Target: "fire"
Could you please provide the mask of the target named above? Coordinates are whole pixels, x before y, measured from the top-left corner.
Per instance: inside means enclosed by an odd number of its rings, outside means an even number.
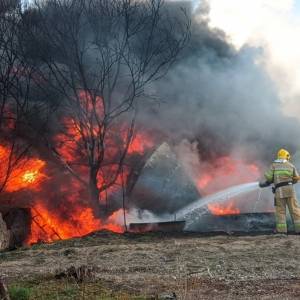
[[[260,176],[259,167],[255,164],[246,162],[241,159],[235,158],[228,156],[217,158],[213,163],[204,163],[199,166],[199,175],[194,177],[195,184],[202,195],[209,195],[232,186],[257,180]],[[235,207],[235,203],[233,200],[224,204],[212,204],[208,205],[208,208],[212,214],[219,215],[236,214],[240,214],[240,208]]]
[[[42,192],[35,196],[32,212],[33,220],[31,226],[31,234],[26,243],[31,244],[39,241],[50,242],[56,240],[82,236],[98,230],[106,229],[119,233],[125,231],[120,217],[123,213],[117,210],[106,219],[96,218],[92,209],[89,205],[87,188],[74,178],[70,173],[66,172],[63,181],[56,182],[56,191],[51,190],[46,196]],[[88,118],[84,126],[79,126],[74,118],[65,116],[62,120],[62,130],[54,138],[55,149],[64,162],[68,164],[80,178],[87,180],[89,173],[88,159],[86,155],[85,141],[100,136],[102,129],[100,125],[103,117],[103,101],[101,97],[92,97],[88,92],[80,91],[77,100],[79,105],[86,109],[87,115],[92,116],[96,113],[100,123],[95,122],[95,117]],[[119,166],[120,154],[127,146],[128,128],[121,122],[110,127],[103,142],[106,150],[104,155],[105,163],[97,175],[97,185],[99,189],[112,179]],[[128,146],[128,159],[143,155],[147,150],[152,148],[154,144],[151,138],[144,133],[136,132],[132,137]],[[121,172],[117,177],[115,183],[100,194],[99,201],[104,207],[108,198],[112,195],[120,196],[121,187],[125,184],[130,171],[129,165],[125,164]],[[22,173],[22,178],[25,182],[34,184],[38,179],[38,173],[33,169],[27,169],[26,173]],[[48,184],[56,181],[57,171],[53,169],[50,180],[42,188],[47,189]],[[57,202],[58,196],[62,201]],[[93,100],[95,104],[92,107]]]
[[[22,189],[27,189],[36,190],[40,188],[40,184],[42,180],[46,177],[40,170],[45,166],[45,162],[41,160],[37,159],[27,159],[20,167],[13,170],[9,179],[6,186],[5,190],[8,192],[14,192],[18,191]]]
[[[137,154],[145,153],[147,149],[151,149],[152,148],[154,143],[152,139],[144,133],[143,134],[139,132],[133,137],[128,149],[128,154],[130,154],[139,153]]]
[[[246,162],[241,159],[240,159],[227,156],[216,159],[214,162],[201,164],[198,177],[196,177],[195,182],[201,194],[211,194],[234,185],[245,183],[257,180],[260,176],[259,167],[251,163]]]
[[[46,242],[83,236],[95,231],[106,229],[118,233],[125,232],[122,217],[123,213],[122,209],[116,210],[106,220],[95,217],[92,209],[89,205],[86,188],[81,185],[79,181],[67,172],[61,174],[61,169],[35,157],[26,157],[21,160],[11,172],[5,187],[5,192],[15,192],[27,189],[33,191],[32,196],[31,212],[32,216],[31,233],[27,240],[28,245],[41,241]],[[207,164],[199,168],[199,176],[193,176],[201,195],[210,194],[226,187],[256,179],[259,175],[257,165],[245,163],[244,161],[227,157],[221,157],[212,164]],[[60,133],[55,136],[56,149],[68,164],[72,165],[81,178],[86,178],[88,173],[88,166],[84,162],[81,148],[80,148],[82,136],[75,123],[68,119],[64,119],[63,122],[67,129],[64,134]],[[119,153],[119,147],[125,147],[127,130],[120,123],[120,128],[114,128],[106,143],[107,148],[106,155],[109,163],[101,168],[97,178],[98,187],[105,185],[110,176],[115,172],[118,166],[116,157]],[[138,132],[133,136],[128,148],[128,160],[133,159],[138,155],[143,155],[149,150],[153,148],[154,142],[146,133]],[[115,184],[108,189],[101,193],[99,201],[104,203],[111,194],[118,195],[130,172],[129,165],[125,164],[122,172],[117,178]],[[240,210],[235,205],[234,200],[224,204],[209,204],[208,208],[214,215],[240,214]],[[0,179],[5,178],[6,166],[10,158],[9,148],[0,145],[0,155],[3,163],[0,172]]]
[[[198,179],[197,184],[197,186],[202,190],[206,188],[210,183],[213,179],[213,176],[208,174],[206,174],[202,176]]]
[[[104,229],[119,233],[122,233],[124,230],[123,226],[117,224],[113,214],[107,221],[102,223],[101,219],[96,219],[93,215],[92,209],[88,207],[75,206],[72,210],[72,214],[70,218],[66,218],[65,216],[58,216],[57,207],[52,211],[47,207],[42,204],[42,200],[32,208],[32,213],[31,234],[27,241],[28,244],[36,243],[40,241],[47,242],[52,242],[56,240],[66,239],[83,236],[95,231]]]
[[[1,184],[4,184],[4,191],[9,192],[16,192],[23,189],[28,189],[35,190],[39,189],[41,183],[46,177],[42,170],[46,164],[45,161],[36,158],[32,158],[24,157],[18,160],[15,160],[8,147],[0,145],[0,155],[2,163],[0,170],[0,180]]]
[[[31,183],[35,182],[37,178],[39,173],[38,172],[37,170],[33,171],[26,171],[24,175],[22,176],[23,182]]]
[[[237,208],[235,206],[233,201],[232,201],[227,204],[208,204],[208,208],[212,214],[217,215],[231,215],[240,214],[240,210]]]

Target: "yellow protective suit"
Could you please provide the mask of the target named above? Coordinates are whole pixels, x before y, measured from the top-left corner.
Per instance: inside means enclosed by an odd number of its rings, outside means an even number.
[[[299,175],[294,165],[285,159],[276,159],[272,164],[269,169],[265,174],[265,177],[268,183],[273,183],[276,189],[275,194],[275,203],[276,225],[276,231],[279,233],[287,233],[286,212],[286,206],[288,206],[289,211],[293,221],[295,230],[296,233],[300,233],[300,208],[297,199],[293,184],[297,182],[294,178],[299,176]]]

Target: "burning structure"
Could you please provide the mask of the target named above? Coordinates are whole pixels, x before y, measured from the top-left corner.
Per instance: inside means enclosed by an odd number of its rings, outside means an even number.
[[[285,117],[280,110],[280,101],[271,80],[255,62],[259,54],[259,50],[246,47],[238,51],[232,47],[220,30],[210,28],[205,3],[194,10],[184,2],[103,0],[81,1],[47,0],[25,8],[15,3],[4,8],[0,13],[0,52],[1,56],[0,77],[0,198],[0,210],[5,222],[0,221],[4,232],[9,232],[1,243],[7,245],[12,233],[25,243],[45,242],[85,235],[95,230],[106,229],[118,232],[126,230],[126,211],[135,208],[140,216],[147,211],[161,218],[204,196],[232,185],[257,180],[260,175],[259,171],[271,149],[276,149],[279,143],[295,151],[299,137],[294,120]],[[253,211],[253,198],[257,198],[256,194],[243,199],[231,199],[224,205],[209,205],[208,209],[214,215],[230,215]],[[264,194],[255,209],[266,213],[273,206],[270,195]],[[13,218],[14,213],[22,213],[26,231],[20,232]],[[273,129],[276,134],[270,133],[269,123]]]

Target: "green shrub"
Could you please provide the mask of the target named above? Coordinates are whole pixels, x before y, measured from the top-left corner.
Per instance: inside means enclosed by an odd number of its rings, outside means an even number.
[[[9,294],[11,298],[11,300],[28,300],[30,296],[30,290],[31,289],[22,287],[14,286],[9,288]]]

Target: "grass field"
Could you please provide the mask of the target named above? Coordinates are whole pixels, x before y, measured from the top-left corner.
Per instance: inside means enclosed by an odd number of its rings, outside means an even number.
[[[48,244],[39,244],[11,251],[0,253],[0,272],[5,275],[12,299],[137,299],[300,299],[300,236],[292,235],[285,237],[271,235],[249,236],[202,236],[198,234],[165,234],[159,233],[118,235],[107,232],[100,232],[86,237]]]

